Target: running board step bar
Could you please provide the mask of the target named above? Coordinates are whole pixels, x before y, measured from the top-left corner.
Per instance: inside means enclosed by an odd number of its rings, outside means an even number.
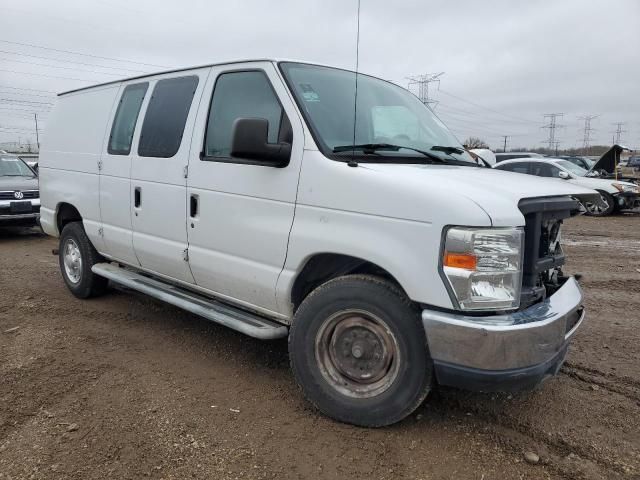
[[[260,316],[219,302],[190,291],[151,278],[111,263],[98,263],[91,268],[94,273],[110,280],[115,283],[158,299],[250,336],[264,340],[286,337],[288,333],[287,327]]]

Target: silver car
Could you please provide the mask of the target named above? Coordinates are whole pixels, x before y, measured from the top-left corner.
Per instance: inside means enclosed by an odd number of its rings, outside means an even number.
[[[5,154],[0,154],[0,226],[33,226],[39,222],[40,200],[37,174],[20,158]]]

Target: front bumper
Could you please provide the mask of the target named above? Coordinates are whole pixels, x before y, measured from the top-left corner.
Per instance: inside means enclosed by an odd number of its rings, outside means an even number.
[[[501,391],[531,388],[548,376],[556,374],[564,360],[570,339],[584,319],[583,298],[582,292],[575,278],[570,277],[558,291],[547,299],[524,310],[508,314],[479,317],[423,309],[422,320],[437,379],[440,384],[481,391]]]
[[[627,191],[613,194],[614,199],[618,208],[627,209],[632,209],[636,207],[640,206],[640,196],[636,193]]]
[[[40,217],[40,198],[30,199],[31,206],[31,210],[23,213],[11,213],[11,206],[12,201],[8,200],[0,200],[0,225],[6,226],[7,225],[18,224],[18,225],[30,223],[34,221],[38,222]]]

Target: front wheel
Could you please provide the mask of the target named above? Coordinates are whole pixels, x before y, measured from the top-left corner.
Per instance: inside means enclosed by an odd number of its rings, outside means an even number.
[[[612,195],[604,191],[598,191],[601,197],[602,205],[598,205],[589,202],[585,202],[586,215],[600,217],[609,215],[614,211],[615,207],[615,201]]]
[[[81,222],[71,222],[64,226],[60,237],[59,252],[59,263],[62,276],[67,286],[74,296],[82,299],[101,295],[106,291],[108,283],[107,279],[94,274],[91,269],[93,265],[103,260],[91,243],[85,232]]]
[[[376,277],[364,275],[349,275],[334,279],[317,288],[304,300],[296,313],[289,335],[289,350],[291,365],[296,379],[308,400],[326,415],[343,422],[366,427],[379,427],[398,422],[413,412],[422,402],[431,389],[433,369],[419,312],[399,289],[392,284]]]

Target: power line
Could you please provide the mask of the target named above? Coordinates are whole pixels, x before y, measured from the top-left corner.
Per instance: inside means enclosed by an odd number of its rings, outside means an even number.
[[[35,97],[52,99],[55,98],[55,95],[45,95],[29,93],[17,92],[12,91],[8,92],[2,91],[4,87],[0,87],[0,94],[7,95],[15,95],[24,96]]]
[[[465,99],[463,98],[447,92],[443,90],[439,89],[438,91],[446,95],[464,102],[475,106],[481,108],[512,119],[515,119],[534,124],[539,125],[539,122],[507,114],[479,104]]]
[[[515,123],[524,124],[529,124],[529,122],[519,121],[508,119],[499,119],[494,117],[490,117],[483,113],[471,112],[473,111],[463,109],[439,102],[438,105],[439,108],[443,108],[448,110],[452,110],[455,112],[459,112],[463,113],[496,123],[504,124],[508,122],[511,124]]]
[[[0,98],[0,102],[11,102],[19,104],[36,104],[49,105],[53,105],[53,102],[44,102],[36,101],[24,100],[16,99],[4,98]]]
[[[442,72],[438,73],[429,73],[408,77],[408,88],[411,92],[412,87],[417,87],[417,95],[421,102],[426,105],[435,107],[438,102],[430,98],[429,85],[432,83],[440,84],[440,77],[446,72]]]
[[[99,82],[103,80],[95,79],[81,79],[68,77],[56,76],[44,74],[25,72],[16,71],[10,70],[0,69],[0,71],[10,73],[24,75],[38,76],[40,77],[55,78],[59,79],[79,81],[88,82]]]
[[[549,150],[551,150],[555,148],[557,152],[559,142],[556,139],[556,130],[564,126],[557,123],[557,118],[562,118],[563,113],[550,113],[548,114],[544,114],[544,119],[549,118],[549,123],[543,126],[544,129],[549,129],[549,138],[544,142],[547,142]]]
[[[92,70],[88,70],[79,68],[59,66],[41,63],[10,59],[0,57],[0,60],[3,60],[11,62],[31,65],[42,66],[52,68],[64,69],[65,70],[70,70],[87,73],[94,73],[113,76],[120,77],[124,75],[113,73],[107,72],[103,72]]]
[[[620,144],[621,135],[627,132],[628,131],[622,129],[623,126],[626,125],[626,122],[617,122],[613,124],[617,127],[614,133],[615,137],[615,144]]]
[[[11,86],[3,85],[0,84],[0,88],[2,88],[16,90],[33,91],[50,93],[55,95],[58,92],[52,91],[39,89],[35,89],[19,87],[15,87]]]
[[[71,60],[55,58],[30,54],[19,52],[14,52],[10,51],[0,50],[0,53],[11,54],[13,55],[24,56],[32,58],[42,59],[59,62],[66,63],[71,63],[80,65],[96,67],[113,70],[134,72],[135,73],[148,73],[148,70],[143,70],[131,69],[123,67],[117,67],[101,65],[93,63],[81,62]]]
[[[5,43],[52,51],[82,56],[126,63],[136,64],[141,65],[154,67],[161,68],[171,68],[166,66],[146,63],[129,60],[125,59],[121,59],[78,52],[71,51],[69,50],[59,49],[37,45],[6,40],[0,39],[0,42]]]
[[[506,152],[507,147],[507,143],[509,136],[510,135],[504,135],[502,136],[504,140],[503,147],[503,152],[507,153]]]
[[[590,150],[591,134],[595,129],[591,127],[591,121],[600,115],[586,115],[578,118],[584,121],[583,136],[583,142],[582,146],[584,153],[588,155]]]

